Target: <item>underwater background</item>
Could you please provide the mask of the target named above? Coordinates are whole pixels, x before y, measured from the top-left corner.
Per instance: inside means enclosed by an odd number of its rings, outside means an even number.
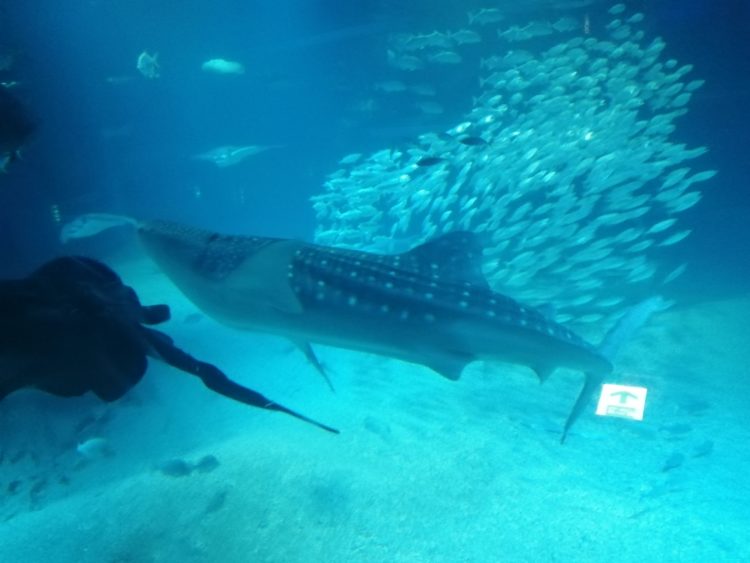
[[[0,82],[27,107],[37,129],[0,177],[0,274],[18,278],[55,255],[84,254],[108,262],[147,303],[169,303],[174,315],[165,330],[184,347],[252,387],[342,430],[334,437],[285,417],[232,404],[161,365],[152,365],[145,380],[122,401],[107,406],[90,396],[64,400],[24,390],[0,402],[0,561],[145,561],[735,561],[750,560],[747,429],[750,365],[748,210],[750,3],[740,0],[605,2],[591,0],[481,1],[197,1],[0,1]],[[564,447],[557,438],[580,381],[580,373],[556,373],[541,388],[528,368],[476,361],[457,382],[443,380],[425,368],[377,356],[318,346],[338,392],[332,394],[298,350],[277,338],[225,328],[202,314],[148,261],[127,229],[62,244],[61,227],[91,211],[172,220],[226,233],[282,237],[379,252],[400,252],[453,229],[471,230],[487,236],[485,274],[495,290],[536,306],[553,305],[558,320],[596,342],[629,304],[658,293],[674,302],[630,342],[614,365],[618,381],[650,388],[643,422],[585,415]],[[76,446],[94,438],[107,446],[90,454]]]

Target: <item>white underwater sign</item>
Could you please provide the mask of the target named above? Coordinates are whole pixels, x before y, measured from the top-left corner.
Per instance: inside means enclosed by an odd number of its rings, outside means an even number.
[[[644,413],[647,393],[647,388],[621,385],[615,384],[603,384],[596,411],[596,414],[602,416],[613,416],[641,421]]]

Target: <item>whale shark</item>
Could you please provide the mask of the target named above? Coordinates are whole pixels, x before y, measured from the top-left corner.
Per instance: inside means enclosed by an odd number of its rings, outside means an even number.
[[[195,305],[220,322],[236,328],[277,334],[297,343],[320,369],[309,343],[317,343],[388,356],[427,367],[450,380],[458,380],[466,365],[477,360],[496,360],[531,367],[543,383],[556,368],[568,368],[585,373],[585,383],[563,427],[562,442],[604,378],[613,371],[612,360],[621,344],[663,304],[659,297],[635,308],[607,334],[598,349],[538,310],[491,289],[481,271],[482,247],[478,235],[468,232],[451,232],[399,254],[381,254],[318,245],[292,239],[228,235],[167,221],[119,220],[135,226],[142,245],[163,271]],[[88,235],[118,223],[116,216],[99,215],[92,219],[83,216],[66,227],[62,235],[66,240]]]

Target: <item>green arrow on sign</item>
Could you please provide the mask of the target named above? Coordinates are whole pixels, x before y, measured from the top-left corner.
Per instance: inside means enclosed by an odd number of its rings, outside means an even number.
[[[618,391],[609,395],[613,397],[619,396],[619,404],[625,404],[630,398],[637,399],[637,395],[631,393],[626,391]]]

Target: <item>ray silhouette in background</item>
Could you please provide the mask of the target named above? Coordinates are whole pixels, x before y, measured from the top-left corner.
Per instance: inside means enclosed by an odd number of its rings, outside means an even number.
[[[26,143],[35,129],[35,125],[27,110],[18,98],[12,94],[5,86],[0,86],[0,172],[6,172],[10,164],[19,159],[21,149]]]

